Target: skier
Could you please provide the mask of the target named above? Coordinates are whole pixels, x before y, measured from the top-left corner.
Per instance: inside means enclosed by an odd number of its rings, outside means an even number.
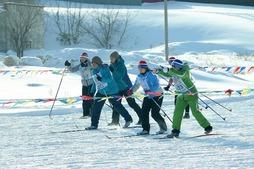
[[[67,60],[65,61],[65,65],[70,72],[75,72],[79,71],[81,76],[82,90],[82,95],[88,95],[90,94],[93,81],[92,78],[92,68],[93,70],[90,60],[88,59],[88,55],[86,52],[82,52],[80,56],[80,64],[76,65],[78,66],[71,67],[71,63]],[[93,101],[91,100],[83,100],[82,106],[83,110],[83,116],[79,117],[82,119],[85,119],[90,117],[91,116],[92,106]]]
[[[162,96],[158,97],[154,97],[154,95],[149,95],[143,99],[142,108],[142,125],[143,131],[142,131],[136,134],[141,135],[145,135],[150,133],[149,115],[150,109],[151,111],[151,115],[153,119],[157,122],[160,128],[160,130],[156,133],[158,134],[162,134],[167,131],[167,126],[164,119],[160,114],[160,108],[162,104],[163,100]],[[152,73],[152,72],[148,67],[147,63],[145,61],[141,60],[138,66],[139,73],[134,84],[128,92],[128,96],[133,94],[133,92],[137,91],[140,86],[143,88],[144,92],[148,94],[150,92],[157,92],[163,94],[163,89],[160,87],[159,80],[156,75]]]
[[[108,64],[103,64],[103,63],[100,57],[96,56],[95,55],[92,59],[93,73],[92,77],[93,79],[93,83],[91,91],[93,93],[90,95],[95,95],[95,97],[106,97],[116,95],[118,95],[118,89],[111,75]],[[102,108],[106,100],[96,99],[94,102],[92,111],[91,122],[91,126],[86,128],[88,130],[94,130],[98,128],[99,120]],[[124,128],[127,128],[132,122],[132,118],[128,112],[118,100],[117,102],[117,98],[113,97],[113,98],[108,99],[110,103],[113,107],[112,108],[124,117],[125,121]]]
[[[185,113],[183,117],[183,118],[187,119],[190,118],[189,111],[189,105],[187,105],[185,109]],[[171,76],[170,78],[167,86],[165,87],[164,88],[165,91],[169,91],[169,89],[173,83],[173,79]],[[175,57],[170,57],[168,60],[169,65],[173,64],[172,63],[175,59]],[[176,103],[178,95],[175,95],[174,105],[175,104],[176,106]]]
[[[130,88],[132,85],[132,83],[127,73],[127,69],[124,63],[125,62],[123,58],[121,57],[117,51],[113,51],[110,55],[110,67],[109,67],[112,74],[114,80],[117,85],[119,91],[119,95],[122,96],[127,96],[127,92]],[[137,114],[139,118],[138,122],[136,123],[139,125],[141,125],[141,109],[139,105],[136,102],[134,98],[128,97],[126,100],[128,104]],[[119,113],[116,112],[118,111],[113,110],[112,117],[112,122],[108,124],[111,125],[119,125]]]
[[[171,134],[167,135],[168,139],[169,138],[179,137],[180,130],[181,128],[181,124],[184,111],[184,110],[189,103],[193,115],[200,125],[204,128],[205,132],[205,134],[211,133],[213,128],[209,122],[202,114],[199,110],[198,105],[198,92],[195,86],[190,77],[190,69],[188,64],[183,64],[182,60],[175,59],[172,63],[172,68],[167,68],[167,72],[164,72],[163,69],[155,69],[155,72],[162,75],[173,78],[174,84],[177,92],[181,93],[181,95],[178,95],[174,112],[173,119],[172,130]]]

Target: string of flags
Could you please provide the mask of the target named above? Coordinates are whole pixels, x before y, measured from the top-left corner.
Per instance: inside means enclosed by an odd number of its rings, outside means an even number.
[[[145,94],[143,93],[135,93],[130,96],[118,96],[100,97],[83,96],[73,97],[64,98],[54,99],[49,98],[45,99],[25,99],[5,100],[0,100],[0,105],[3,106],[10,105],[8,106],[27,105],[30,103],[48,103],[53,101],[57,101],[64,104],[68,105],[76,103],[83,100],[106,100],[112,98],[117,98],[118,101],[124,98],[132,97],[133,98],[143,99],[144,97],[153,96],[162,96],[162,95],[162,94],[155,92],[150,92]],[[246,95],[252,93],[250,92],[254,92],[254,89],[247,89],[237,90],[227,89],[229,90],[211,91],[207,91],[197,92],[203,94],[207,93],[211,94],[212,93],[223,93],[228,96],[230,96],[234,93],[238,94],[239,95]],[[180,93],[169,92],[165,92],[163,95],[163,96],[171,96],[180,95]],[[188,95],[193,95],[198,93],[188,93]]]
[[[0,70],[0,75],[41,75],[49,73],[60,75],[62,74],[63,70],[64,69],[53,69],[51,70]],[[68,72],[68,70],[65,70],[65,72]]]
[[[233,74],[247,73],[251,73],[254,72],[254,66],[240,66],[234,67],[230,66],[226,67],[210,67],[206,66],[204,67],[194,67],[191,69],[200,70],[204,70],[208,72],[212,72],[223,71],[229,72]],[[49,73],[60,75],[61,75],[64,69],[58,69],[40,70],[20,70],[16,69],[18,70],[0,70],[0,75],[41,75]],[[65,72],[68,72],[68,70],[65,70]]]
[[[254,70],[254,66],[240,66],[234,67],[228,66],[230,67],[197,67],[193,69],[200,70],[205,70],[208,72],[225,71],[228,72],[235,74],[246,73],[252,73]]]

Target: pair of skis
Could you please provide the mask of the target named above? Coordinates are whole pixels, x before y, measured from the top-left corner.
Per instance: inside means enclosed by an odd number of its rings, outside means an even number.
[[[111,139],[122,138],[126,138],[141,137],[149,138],[154,139],[172,139],[173,138],[168,138],[167,136],[162,137],[161,135],[166,135],[164,134],[150,134],[142,135],[132,134],[134,135],[129,135],[119,136],[113,137],[106,135],[106,138]],[[179,138],[173,137],[174,140],[175,139],[184,139],[182,138],[186,139],[197,138],[201,137],[216,136],[221,136],[224,134],[213,133],[209,133],[211,134],[204,134],[192,136],[184,137],[177,137]],[[157,136],[161,136],[159,137],[157,137]],[[154,136],[155,136],[156,136],[155,138]]]

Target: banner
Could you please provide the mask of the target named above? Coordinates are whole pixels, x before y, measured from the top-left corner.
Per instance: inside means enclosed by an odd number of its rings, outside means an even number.
[[[159,93],[154,92],[146,93],[148,94],[142,93],[135,93],[130,96],[123,96],[115,95],[107,97],[100,97],[82,96],[76,97],[60,98],[55,100],[51,98],[43,99],[20,99],[4,100],[0,100],[0,105],[3,106],[9,105],[10,106],[23,105],[27,105],[30,103],[48,103],[53,101],[57,101],[64,104],[68,105],[76,103],[83,100],[96,100],[94,99],[101,100],[105,100],[113,98],[117,98],[119,102],[119,100],[130,97],[139,99],[143,99],[145,97],[151,96],[151,95],[155,97],[166,96],[170,96],[181,95],[181,93],[176,93],[171,91],[169,92],[165,92],[163,95]],[[200,93],[204,94],[206,93],[210,94],[215,93],[223,93],[228,96],[230,96],[234,93],[240,95],[245,95],[249,94],[254,91],[254,89],[245,89],[237,90],[227,89],[229,90],[211,91],[205,91],[197,92]],[[191,95],[198,94],[196,93],[189,93],[185,95]]]
[[[0,70],[0,75],[41,75],[49,73],[60,75],[61,75],[64,69],[53,69],[49,70]],[[67,72],[68,72],[68,70],[64,71]]]
[[[243,73],[241,74],[253,73],[254,71],[254,66],[248,66],[250,67],[245,66],[241,67],[240,66],[238,67],[197,67],[193,69],[200,70],[204,70],[208,72],[212,72],[223,71],[229,72],[233,74],[239,74]]]

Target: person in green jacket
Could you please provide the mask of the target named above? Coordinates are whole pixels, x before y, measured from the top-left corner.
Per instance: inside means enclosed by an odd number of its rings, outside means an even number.
[[[213,128],[209,122],[202,114],[199,110],[198,105],[198,92],[194,84],[191,79],[190,74],[190,69],[188,64],[183,64],[182,60],[176,59],[171,64],[172,68],[167,68],[167,72],[164,72],[163,69],[156,69],[156,72],[161,75],[168,77],[172,77],[174,81],[175,89],[176,87],[176,92],[181,93],[178,96],[176,104],[174,111],[172,129],[171,134],[167,135],[168,139],[169,138],[179,137],[180,130],[181,128],[181,124],[184,111],[187,105],[189,105],[191,109],[193,115],[202,128],[203,127],[205,131],[205,134],[211,133]]]

